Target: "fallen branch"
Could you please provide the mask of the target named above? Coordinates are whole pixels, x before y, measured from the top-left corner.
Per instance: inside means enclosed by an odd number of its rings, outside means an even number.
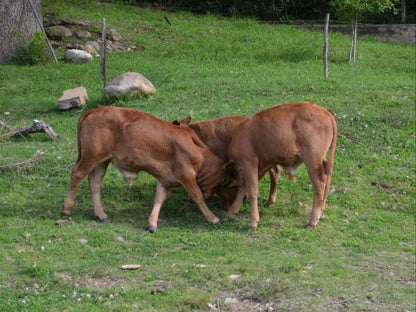
[[[5,139],[17,137],[21,136],[24,137],[32,133],[38,133],[42,132],[46,133],[49,137],[55,140],[59,139],[59,136],[57,135],[49,124],[47,124],[40,120],[34,120],[32,126],[27,126],[21,129],[12,131],[9,133],[0,136],[0,139]],[[12,128],[8,127],[4,122],[2,127],[10,131],[11,129]]]
[[[16,168],[19,172],[24,171],[29,167],[32,166],[37,163],[41,162],[43,159],[43,154],[45,154],[41,151],[37,151],[30,159],[15,163],[4,165],[0,165],[0,171],[7,171],[16,170]]]
[[[3,129],[7,130],[8,131],[13,131],[13,129],[7,125],[8,124],[0,120],[0,128]]]

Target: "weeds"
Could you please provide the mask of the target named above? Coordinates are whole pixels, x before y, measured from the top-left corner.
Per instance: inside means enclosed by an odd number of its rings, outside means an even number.
[[[13,63],[20,65],[28,65],[45,64],[49,62],[51,58],[47,49],[46,37],[41,31],[35,32],[35,33],[33,38],[29,40],[25,40],[22,44],[17,50],[13,58]]]

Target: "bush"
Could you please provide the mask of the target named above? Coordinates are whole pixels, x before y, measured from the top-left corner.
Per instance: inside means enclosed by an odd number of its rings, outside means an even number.
[[[45,64],[49,62],[51,58],[47,50],[46,37],[42,32],[39,31],[35,33],[33,39],[25,40],[22,44],[17,50],[12,61],[16,64],[21,65],[28,65]]]

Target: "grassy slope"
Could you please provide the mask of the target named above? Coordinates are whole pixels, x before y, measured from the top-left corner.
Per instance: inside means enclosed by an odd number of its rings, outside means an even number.
[[[312,196],[311,187],[304,167],[300,168],[296,184],[283,177],[279,186],[277,203],[270,209],[261,209],[260,230],[255,233],[248,233],[249,209],[245,203],[237,221],[214,227],[206,223],[197,208],[187,201],[183,189],[173,190],[161,212],[160,231],[152,236],[145,231],[156,182],[144,173],[130,190],[120,175],[111,167],[104,180],[103,201],[107,212],[115,221],[111,224],[101,224],[92,219],[92,205],[86,181],[81,186],[71,223],[62,227],[55,225],[65,196],[70,170],[76,158],[76,122],[82,111],[59,112],[55,105],[63,90],[81,85],[87,88],[91,106],[96,106],[101,98],[100,59],[84,65],[64,64],[29,67],[4,66],[0,68],[0,117],[15,127],[30,124],[35,117],[51,124],[62,140],[54,143],[42,135],[0,142],[0,163],[5,164],[29,158],[38,150],[44,151],[44,161],[26,172],[0,172],[0,241],[4,249],[0,262],[0,310],[44,311],[46,306],[55,311],[120,311],[133,310],[160,311],[205,309],[208,302],[219,305],[222,310],[231,310],[234,306],[223,303],[225,298],[239,298],[234,308],[268,304],[279,310],[320,311],[402,311],[415,309],[414,242],[415,153],[414,128],[414,47],[366,40],[359,40],[357,64],[347,64],[349,38],[337,34],[330,37],[330,78],[323,80],[321,59],[322,38],[319,33],[299,31],[285,26],[260,25],[250,20],[232,20],[211,16],[198,17],[184,13],[175,14],[136,8],[87,4],[79,0],[69,2],[44,1],[44,5],[61,17],[90,18],[98,30],[101,16],[133,44],[145,46],[144,52],[108,54],[108,74],[110,78],[127,71],[141,72],[153,82],[159,92],[155,96],[124,101],[117,104],[142,109],[166,120],[181,118],[190,113],[198,120],[233,114],[248,115],[283,102],[305,100],[314,101],[336,112],[339,124],[339,140],[333,182],[333,191],[328,200],[327,217],[315,231],[305,231],[304,226]],[[142,264],[138,271],[123,271],[118,268],[127,263]],[[261,184],[261,200],[265,201],[268,189],[267,177]],[[226,216],[213,201],[208,204],[219,217]],[[226,278],[231,274],[241,275],[235,282]],[[171,22],[171,27],[162,19],[166,14]]]

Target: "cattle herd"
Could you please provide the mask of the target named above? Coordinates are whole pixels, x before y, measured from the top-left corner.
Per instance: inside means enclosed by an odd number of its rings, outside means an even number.
[[[78,124],[78,159],[72,170],[68,192],[61,215],[68,216],[73,208],[77,191],[81,182],[87,175],[96,217],[105,222],[109,220],[103,209],[100,192],[103,178],[110,161],[125,177],[130,185],[141,170],[147,172],[158,180],[153,208],[149,218],[149,230],[153,232],[157,231],[158,216],[170,188],[182,186],[188,191],[190,197],[198,206],[208,222],[215,224],[221,222],[207,206],[204,199],[216,194],[220,199],[221,207],[227,210],[227,218],[232,219],[237,215],[245,197],[249,198],[251,209],[250,230],[257,230],[259,221],[258,200],[258,181],[264,174],[269,173],[271,184],[267,205],[272,205],[275,201],[281,166],[292,181],[299,165],[304,162],[313,187],[313,205],[308,227],[315,227],[321,218],[328,194],[333,167],[337,136],[337,126],[336,119],[332,112],[313,103],[301,102],[282,104],[262,111],[250,117],[231,116],[191,123],[190,116],[181,121],[166,122],[145,112],[134,109],[108,106],[89,110],[80,117]]]

